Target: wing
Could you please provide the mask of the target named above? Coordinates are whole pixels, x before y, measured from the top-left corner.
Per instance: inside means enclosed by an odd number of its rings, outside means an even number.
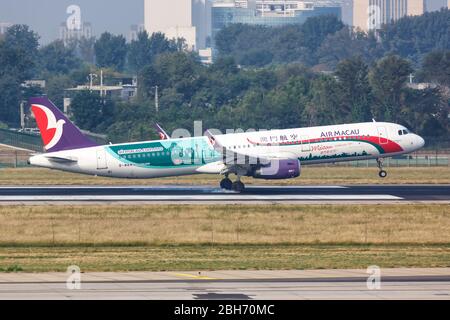
[[[270,163],[270,161],[275,160],[282,160],[295,159],[297,158],[295,154],[288,152],[284,152],[280,151],[264,153],[264,155],[247,154],[247,153],[229,149],[222,145],[218,139],[208,130],[206,134],[211,144],[218,153],[222,154],[223,163],[227,164],[248,165],[262,165]]]
[[[203,172],[216,172],[222,174],[228,174],[233,173],[239,176],[251,176],[255,178],[266,179],[288,179],[298,177],[301,171],[300,162],[294,153],[278,150],[272,148],[265,150],[264,154],[260,155],[254,152],[250,154],[243,152],[227,149],[209,130],[205,134],[216,151],[222,154],[222,160],[210,165],[199,168]]]

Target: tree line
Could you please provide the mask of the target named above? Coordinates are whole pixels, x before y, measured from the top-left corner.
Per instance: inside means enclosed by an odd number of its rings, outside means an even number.
[[[448,50],[450,46],[449,30],[450,26],[450,12],[447,8],[440,11],[427,13],[420,16],[411,16],[400,19],[394,23],[383,25],[381,29],[375,32],[366,33],[345,25],[333,15],[309,18],[304,24],[275,27],[256,25],[234,24],[218,32],[215,41],[216,46],[221,56],[232,56],[239,65],[250,67],[258,67],[276,64],[294,62],[327,70],[334,70],[339,61],[360,55],[366,63],[371,64],[388,54],[394,54],[410,60],[414,66],[419,66],[424,56],[435,50]]]
[[[202,65],[196,53],[185,51],[184,40],[168,40],[161,34],[140,33],[137,40],[127,44],[123,36],[104,33],[97,39],[83,39],[67,44],[57,41],[40,47],[38,43],[39,36],[24,25],[12,26],[0,40],[0,121],[13,126],[19,122],[18,107],[20,100],[36,94],[46,94],[61,108],[64,89],[86,83],[89,74],[103,68],[107,78],[138,74],[138,96],[131,102],[115,101],[87,91],[77,94],[72,101],[72,117],[80,128],[99,133],[106,133],[112,142],[133,141],[158,137],[153,130],[153,122],[159,122],[169,131],[180,127],[192,130],[193,120],[203,120],[203,128],[226,128],[259,129],[284,128],[376,120],[400,123],[425,136],[448,137],[450,48],[448,42],[448,9],[418,17],[408,17],[384,28],[378,35],[351,30],[332,16],[309,18],[305,24],[272,28],[259,26],[233,25],[218,34],[215,41],[220,54],[211,66]],[[24,88],[19,86],[24,80],[32,78],[46,79],[47,85],[43,92],[37,88]],[[410,74],[414,74],[415,81],[431,82],[435,85],[419,91],[407,86]],[[155,109],[155,89],[158,85],[159,113]],[[403,34],[406,27],[409,36]]]

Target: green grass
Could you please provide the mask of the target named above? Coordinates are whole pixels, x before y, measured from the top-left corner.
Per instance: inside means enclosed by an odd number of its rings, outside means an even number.
[[[20,272],[65,271],[69,265],[79,265],[83,271],[159,271],[245,269],[307,269],[330,268],[364,268],[375,263],[381,267],[450,267],[450,205],[400,204],[378,205],[202,205],[54,206],[4,206],[0,208],[0,272]]]
[[[150,271],[213,270],[234,270],[307,269],[352,268],[364,268],[375,264],[381,267],[450,267],[450,244],[444,245],[359,245],[352,244],[321,245],[290,245],[286,244],[270,245],[223,245],[204,244],[200,245],[176,245],[125,247],[102,246],[90,247],[35,247],[31,248],[11,247],[0,247],[0,265],[15,265],[20,271],[31,272],[65,271],[69,265],[78,265],[82,271]]]

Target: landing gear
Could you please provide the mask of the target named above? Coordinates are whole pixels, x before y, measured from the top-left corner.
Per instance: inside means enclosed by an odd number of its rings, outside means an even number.
[[[243,183],[239,180],[235,182],[232,185],[232,187],[233,191],[237,192],[241,193],[240,192],[244,191],[245,187],[244,183]]]
[[[227,190],[232,190],[236,192],[240,192],[244,191],[245,187],[245,184],[240,181],[240,176],[238,176],[237,181],[233,182],[227,177],[229,176],[225,176],[225,177],[222,181],[221,179],[220,186],[221,188]]]
[[[221,188],[227,190],[232,190],[233,183],[228,177],[227,175],[222,181],[221,179],[220,186]]]
[[[384,178],[387,176],[387,172],[384,170],[383,169],[383,160],[382,158],[378,158],[377,161],[378,168],[380,169],[379,173],[379,177]]]
[[[379,173],[379,175],[381,178],[385,178],[387,176],[387,172],[383,170],[382,169]]]

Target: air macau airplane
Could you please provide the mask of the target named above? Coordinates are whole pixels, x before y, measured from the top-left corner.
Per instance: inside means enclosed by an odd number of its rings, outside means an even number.
[[[54,104],[45,97],[30,98],[30,105],[40,131],[46,152],[33,156],[28,160],[31,165],[77,173],[118,178],[151,178],[198,174],[215,174],[224,176],[220,183],[221,188],[242,193],[245,187],[240,177],[247,176],[257,179],[290,179],[300,176],[302,165],[371,159],[377,159],[380,177],[384,178],[388,174],[383,169],[383,158],[410,153],[424,146],[424,140],[401,125],[382,122],[374,122],[290,129],[216,135],[208,130],[204,136],[172,139],[162,132],[163,140],[104,145],[98,145],[85,136]],[[229,177],[232,173],[237,177],[233,183]]]

